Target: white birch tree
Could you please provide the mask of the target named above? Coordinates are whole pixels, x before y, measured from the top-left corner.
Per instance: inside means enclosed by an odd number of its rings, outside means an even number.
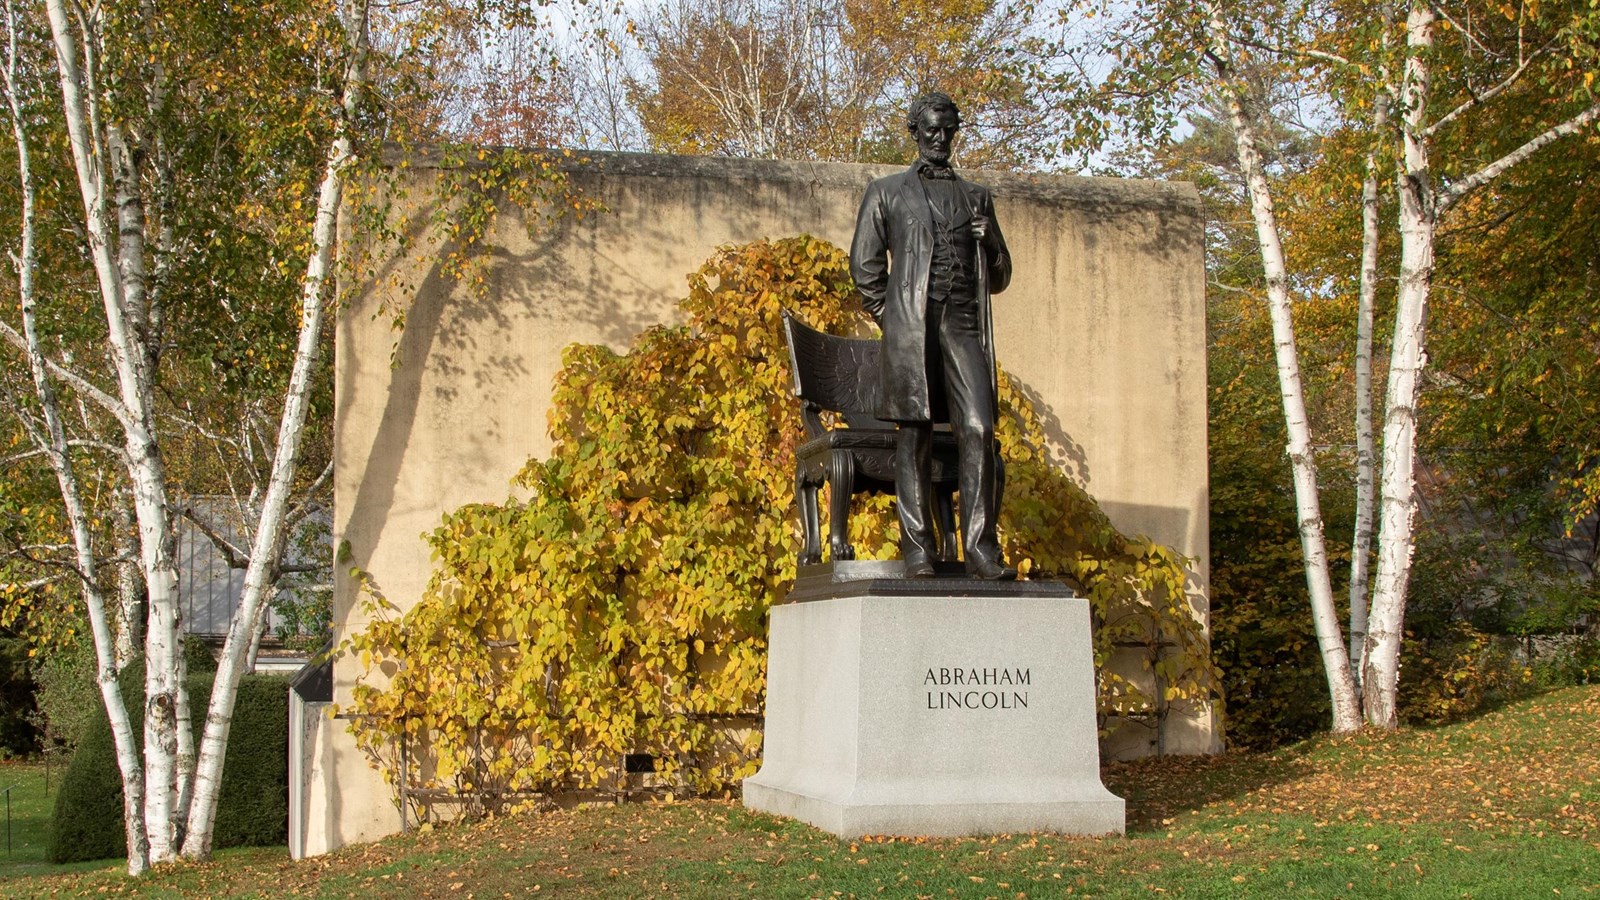
[[[1125,31],[1098,52],[1115,58],[1108,75],[1095,75],[1095,47],[1071,60],[1070,77],[1091,83],[1075,99],[1090,98],[1089,109],[1133,116],[1120,127],[1140,138],[1162,140],[1178,112],[1214,94],[1228,111],[1258,238],[1272,322],[1313,621],[1333,697],[1335,730],[1352,729],[1351,710],[1379,727],[1394,727],[1405,601],[1415,540],[1417,413],[1426,358],[1426,317],[1440,218],[1471,194],[1554,141],[1584,131],[1600,119],[1600,107],[1582,99],[1594,77],[1575,70],[1593,56],[1596,13],[1523,4],[1463,4],[1471,15],[1452,17],[1445,4],[1423,0],[1407,2],[1403,39],[1391,40],[1394,5],[1305,0],[1264,8],[1206,0],[1197,7],[1155,0],[1130,11],[1088,1],[1077,6],[1111,18]],[[1289,289],[1292,279],[1273,209],[1271,184],[1259,151],[1266,107],[1241,73],[1241,55],[1254,53],[1296,68],[1304,84],[1323,84],[1323,99],[1334,108],[1357,93],[1367,102],[1346,108],[1345,126],[1364,129],[1369,146],[1362,183],[1355,398],[1357,502],[1349,591],[1351,636],[1346,648],[1333,604],[1308,426],[1295,358]],[[1538,108],[1567,104],[1568,117],[1543,125],[1509,151],[1497,151],[1440,185],[1432,161],[1436,143],[1486,105],[1519,92]],[[1381,169],[1396,159],[1397,234],[1400,251],[1394,334],[1386,383],[1381,477],[1374,478],[1375,445],[1371,420],[1373,318],[1379,282]],[[1456,46],[1448,93],[1457,103],[1441,116],[1430,116],[1438,24],[1443,19]],[[1368,609],[1368,568],[1374,493],[1380,506],[1377,563]],[[1078,135],[1105,135],[1112,126],[1080,119]],[[1487,35],[1473,23],[1510,21],[1509,33]],[[1585,86],[1563,97],[1561,84],[1575,77]],[[1366,43],[1354,36],[1372,34],[1376,15],[1377,38]],[[1361,695],[1352,703],[1350,689],[1358,683]]]
[[[243,596],[229,626],[207,715],[182,854],[192,859],[209,856],[222,769],[239,678],[245,671],[248,653],[261,629],[260,621],[284,553],[291,488],[299,458],[299,447],[311,391],[312,371],[319,353],[323,317],[332,269],[337,220],[347,169],[355,159],[354,121],[366,81],[369,47],[369,0],[347,0],[339,14],[349,47],[340,101],[340,119],[335,128],[315,208],[310,254],[303,279],[299,335],[268,486],[250,551]]]
[[[1212,58],[1220,87],[1228,90],[1226,43],[1264,49],[1298,61],[1315,61],[1332,69],[1329,79],[1376,76],[1369,121],[1375,148],[1368,153],[1362,192],[1361,270],[1357,309],[1356,385],[1357,509],[1350,584],[1351,640],[1349,652],[1329,654],[1327,640],[1339,627],[1317,583],[1326,571],[1325,556],[1309,543],[1305,555],[1315,625],[1334,695],[1335,731],[1355,727],[1341,718],[1346,710],[1358,709],[1370,725],[1397,728],[1397,689],[1406,597],[1415,544],[1417,421],[1426,356],[1426,319],[1440,218],[1465,198],[1554,141],[1580,132],[1600,119],[1600,104],[1591,104],[1442,187],[1437,185],[1431,162],[1432,145],[1441,130],[1508,91],[1528,85],[1537,62],[1559,42],[1534,43],[1536,9],[1522,6],[1513,11],[1518,27],[1510,48],[1495,50],[1469,27],[1450,19],[1451,28],[1487,60],[1497,79],[1492,84],[1458,86],[1465,99],[1435,120],[1427,114],[1433,86],[1434,33],[1443,8],[1426,0],[1414,0],[1408,5],[1402,61],[1396,68],[1387,59],[1390,6],[1379,5],[1383,33],[1374,62],[1363,65],[1347,56],[1310,45],[1266,44],[1249,28],[1229,27],[1217,2],[1206,2]],[[1394,330],[1387,373],[1379,505],[1378,563],[1369,614],[1365,597],[1374,450],[1370,425],[1372,320],[1378,279],[1379,210],[1378,179],[1382,142],[1390,138],[1390,104],[1400,107],[1395,157],[1401,160],[1396,181],[1400,254]],[[1258,162],[1247,161],[1256,130],[1233,98],[1228,103],[1258,229],[1270,303],[1277,283],[1286,281],[1282,249],[1270,220],[1270,194]],[[1315,495],[1314,475],[1295,456],[1296,423],[1290,414],[1291,456],[1304,536],[1309,508],[1303,494]],[[1352,657],[1361,666],[1359,704],[1344,704],[1337,698],[1350,678]],[[1308,6],[1307,11],[1330,16],[1333,35],[1357,28],[1347,9],[1318,10]],[[1284,371],[1284,339],[1274,302],[1274,325],[1281,376]],[[1299,393],[1297,383],[1281,379],[1286,411]],[[1399,85],[1387,80],[1398,67]],[[1365,6],[1355,16],[1368,16],[1373,11]]]
[[[1231,26],[1217,0],[1207,0],[1202,4],[1207,51],[1216,85],[1230,118],[1240,170],[1245,181],[1265,273],[1279,383],[1288,437],[1287,453],[1293,478],[1303,559],[1314,627],[1329,686],[1334,732],[1356,731],[1361,725],[1360,705],[1333,595],[1320,502],[1316,464],[1295,342],[1288,270],[1257,136],[1260,126],[1252,110],[1260,108],[1238,75]]]
[[[1349,660],[1358,687],[1365,658],[1373,523],[1376,494],[1376,468],[1377,452],[1373,424],[1373,335],[1379,276],[1382,171],[1388,156],[1384,153],[1391,103],[1388,63],[1380,58],[1370,120],[1372,133],[1364,160],[1361,200],[1362,227],[1354,366],[1354,416],[1356,487],[1353,533],[1348,586],[1349,622]],[[1393,8],[1386,0],[1377,6],[1382,34],[1379,45],[1387,48]]]
[[[28,361],[33,395],[17,416],[54,471],[75,547],[75,569],[91,624],[101,692],[110,719],[123,781],[130,874],[184,855],[198,859],[209,854],[220,776],[239,678],[251,664],[268,603],[282,570],[286,532],[307,510],[294,502],[307,485],[297,474],[331,291],[336,225],[344,181],[356,156],[356,118],[368,67],[368,0],[339,1],[333,29],[346,40],[325,53],[339,62],[333,118],[292,130],[330,135],[311,219],[298,243],[305,262],[300,282],[296,345],[275,434],[260,442],[272,459],[265,486],[248,504],[247,549],[227,548],[246,573],[244,597],[231,622],[198,749],[189,726],[177,588],[175,518],[189,507],[175,500],[163,452],[164,436],[196,423],[178,421],[161,374],[163,354],[176,337],[167,328],[162,288],[172,277],[162,269],[195,249],[175,237],[174,221],[184,214],[174,193],[174,162],[163,128],[181,127],[169,113],[168,79],[159,54],[142,50],[161,21],[149,3],[127,7],[48,0],[44,8],[61,120],[67,136],[87,259],[100,302],[103,345],[78,357],[110,361],[106,374],[78,368],[71,351],[42,339],[36,312],[36,220],[28,127],[17,76],[22,11],[6,0],[8,48],[5,87],[22,178],[21,245],[14,254],[21,302],[20,329],[0,320],[0,335]],[[94,430],[108,418],[123,437],[119,446],[109,448],[120,466],[128,500],[111,499],[105,518],[122,525],[109,541],[136,552],[138,569],[119,571],[117,581],[126,621],[139,594],[147,601],[142,634],[127,620],[116,635],[102,579],[105,558],[77,474],[75,452],[86,442],[69,438],[60,385],[78,402],[83,425]],[[135,654],[145,662],[144,734],[135,738],[118,683],[119,668]],[[286,12],[275,22],[308,25],[318,16],[315,5]],[[110,59],[129,66],[137,72],[112,71]],[[319,490],[331,472],[326,469],[310,488]]]
[[[64,115],[84,211],[85,229],[105,316],[108,351],[114,365],[118,394],[103,404],[122,426],[126,467],[132,492],[148,606],[145,631],[144,820],[152,863],[173,858],[176,848],[177,738],[181,659],[175,537],[171,527],[164,462],[157,441],[150,355],[137,330],[149,317],[144,290],[142,211],[136,207],[137,177],[124,136],[117,126],[107,126],[95,70],[104,28],[103,6],[69,11],[65,0],[48,0],[47,5],[61,89]],[[111,213],[114,192],[120,194],[124,234],[115,231]]]
[[[4,326],[5,339],[24,350],[35,391],[41,425],[20,417],[35,445],[43,451],[54,473],[69,524],[75,552],[77,574],[95,648],[96,682],[107,712],[123,784],[129,872],[137,876],[148,867],[148,845],[143,815],[143,768],[129,716],[118,686],[115,644],[100,583],[92,532],[64,427],[55,381],[61,377],[110,406],[115,402],[81,379],[57,367],[53,373],[42,349],[36,311],[35,275],[37,271],[35,185],[18,67],[20,21],[14,0],[6,0],[7,52],[3,75],[4,88],[17,152],[21,204],[20,250],[11,254],[17,275],[22,327],[20,335],[8,325]]]
[[[1556,44],[1531,45],[1523,35],[1533,33],[1532,22],[1520,22],[1514,45],[1500,52],[1504,75],[1491,84],[1464,91],[1466,98],[1435,119],[1428,110],[1435,93],[1433,59],[1442,8],[1423,0],[1412,0],[1408,7],[1401,82],[1395,94],[1399,105],[1401,165],[1397,178],[1401,256],[1393,338],[1385,402],[1377,568],[1366,645],[1362,684],[1365,715],[1369,723],[1390,729],[1398,725],[1396,698],[1406,602],[1415,541],[1417,442],[1417,413],[1426,361],[1427,309],[1431,288],[1440,218],[1469,196],[1552,143],[1590,128],[1600,117],[1600,103],[1591,103],[1568,117],[1538,131],[1507,152],[1441,185],[1433,167],[1434,144],[1442,129],[1507,92],[1528,87],[1538,64]],[[1455,33],[1487,54],[1494,51],[1469,28],[1445,15]],[[1515,14],[1530,20],[1535,11],[1522,7]]]

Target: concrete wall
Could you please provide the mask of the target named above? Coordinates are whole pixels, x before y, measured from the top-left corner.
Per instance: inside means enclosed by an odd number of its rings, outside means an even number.
[[[463,503],[505,499],[510,479],[528,457],[549,452],[545,410],[562,348],[573,342],[603,343],[621,351],[642,328],[677,319],[675,304],[686,292],[686,277],[721,244],[808,232],[847,247],[860,195],[870,179],[894,170],[879,166],[744,161],[621,154],[592,154],[569,168],[573,186],[605,211],[557,220],[531,237],[521,212],[509,209],[496,220],[484,258],[487,289],[479,294],[446,278],[437,260],[442,247],[419,232],[416,246],[367,273],[337,322],[335,542],[349,553],[336,567],[335,620],[341,638],[365,627],[350,569],[359,566],[386,600],[404,610],[419,598],[430,568],[422,536]],[[1034,394],[1061,463],[1091,491],[1122,530],[1145,533],[1200,561],[1193,574],[1197,607],[1204,616],[1208,553],[1204,296],[1201,218],[1197,194],[1185,184],[981,173],[973,177],[995,189],[997,214],[1016,263],[1012,286],[995,300],[995,322],[1001,362]],[[401,825],[392,792],[359,754],[342,726],[331,730],[320,793],[331,806],[324,835],[306,834],[308,852],[391,833]],[[1209,713],[1169,722],[1158,738],[1167,752],[1210,752],[1219,746]],[[440,171],[428,157],[411,157],[398,170],[414,204],[435,194]],[[342,657],[335,666],[334,701],[347,707],[360,663]],[[1137,727],[1110,749],[1117,755],[1144,755],[1156,746],[1157,734]],[[402,332],[380,308],[406,314]]]

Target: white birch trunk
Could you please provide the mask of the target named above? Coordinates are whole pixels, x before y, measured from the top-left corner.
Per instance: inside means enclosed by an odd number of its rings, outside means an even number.
[[[96,655],[96,682],[108,716],[124,794],[124,822],[130,875],[140,875],[148,866],[148,849],[143,820],[143,771],[130,720],[120,692],[115,644],[100,588],[89,521],[72,464],[56,393],[45,363],[38,334],[35,307],[34,275],[36,267],[35,232],[35,190],[31,175],[30,149],[16,81],[17,19],[14,2],[6,0],[8,47],[4,83],[17,149],[22,198],[21,253],[16,259],[25,348],[34,387],[46,428],[40,442],[54,472],[73,537],[78,572]]]
[[[132,509],[126,491],[119,489],[113,499],[114,542],[119,559],[116,567],[119,611],[116,635],[116,664],[119,670],[134,658],[143,647],[144,597],[142,572]]]
[[[148,293],[145,266],[145,215],[140,183],[141,173],[121,127],[111,124],[106,127],[106,142],[111,170],[118,239],[116,243],[122,300],[134,346],[141,355],[141,366],[148,374],[154,368],[155,358],[147,327],[146,297]],[[145,391],[144,406],[153,406],[153,385],[147,377],[143,386]]]
[[[1353,673],[1359,678],[1364,663],[1368,614],[1368,587],[1374,511],[1376,451],[1372,416],[1372,351],[1375,303],[1378,283],[1379,225],[1379,171],[1381,156],[1375,147],[1366,156],[1362,195],[1362,246],[1358,300],[1354,398],[1355,402],[1356,488],[1353,540],[1348,591],[1350,615],[1349,650]],[[1388,123],[1388,88],[1381,86],[1374,100],[1373,124],[1375,140],[1381,140]]]
[[[1298,364],[1289,294],[1287,267],[1276,222],[1272,198],[1261,161],[1254,122],[1246,112],[1235,78],[1227,31],[1219,6],[1214,1],[1205,4],[1212,60],[1234,132],[1238,160],[1246,183],[1267,283],[1278,372],[1288,437],[1287,451],[1293,475],[1301,541],[1313,622],[1329,686],[1334,732],[1347,732],[1360,728],[1360,707],[1332,591],[1317,484],[1317,475]]]
[[[251,638],[245,654],[243,669],[244,674],[253,674],[256,668],[261,644],[265,634],[269,608],[268,598],[264,598],[262,602],[257,606],[255,620],[250,627]],[[269,585],[265,591],[270,596],[275,585]]]
[[[1433,244],[1436,210],[1426,141],[1423,137],[1431,74],[1427,58],[1432,42],[1433,11],[1425,3],[1413,2],[1407,16],[1407,51],[1400,98],[1402,110],[1402,170],[1399,177],[1401,258],[1395,324],[1386,393],[1378,563],[1365,655],[1363,678],[1364,709],[1369,723],[1386,728],[1398,727],[1396,697],[1407,588],[1414,549],[1416,409],[1425,357],[1426,309],[1433,267]]]
[[[145,726],[144,730],[146,776],[145,817],[152,863],[157,865],[177,857],[178,736],[177,731],[182,650],[174,533],[168,520],[164,468],[154,441],[142,441],[130,448],[132,478],[148,595],[148,609],[145,647],[146,675]],[[132,456],[135,446],[143,456]]]
[[[146,826],[150,839],[152,864],[176,858],[186,782],[193,771],[194,752],[192,735],[185,727],[188,711],[184,685],[183,644],[176,564],[176,538],[167,501],[165,470],[154,428],[155,335],[150,335],[146,265],[146,218],[140,183],[142,175],[126,134],[114,120],[105,122],[105,143],[111,170],[117,225],[116,249],[123,323],[120,336],[113,332],[114,353],[132,359],[138,402],[128,399],[129,408],[141,411],[139,436],[129,435],[130,470],[147,588],[145,749],[146,753]]]
[[[136,412],[139,427],[127,433],[129,467],[148,601],[145,636],[146,688],[145,711],[146,821],[152,865],[176,859],[181,809],[178,804],[184,770],[179,760],[185,742],[192,744],[191,736],[180,733],[179,720],[185,704],[182,695],[182,632],[176,561],[176,537],[168,501],[165,468],[154,428],[154,354],[145,334],[145,271],[143,206],[136,198],[138,173],[120,160],[129,154],[118,128],[108,128],[108,140],[115,176],[119,223],[118,264],[122,294],[118,326],[110,329],[114,358],[128,360],[133,386],[123,388],[124,401]]]
[[[192,707],[188,690],[187,657],[181,632],[175,662],[175,701],[174,705],[175,773],[173,820],[174,851],[181,847],[187,810],[192,799],[197,763],[197,757],[192,724]]]
[[[98,99],[82,82],[93,74],[81,68],[66,0],[46,0],[63,99],[63,110],[85,213],[85,229],[106,316],[110,354],[115,367],[124,413],[121,417],[148,599],[144,733],[145,767],[144,816],[152,863],[164,862],[175,855],[177,661],[179,634],[174,536],[168,517],[165,471],[156,440],[151,406],[152,384],[146,354],[126,304],[117,242],[111,228],[106,166],[111,154],[94,123],[101,122]],[[91,33],[101,25],[97,6],[86,13]],[[92,51],[100,35],[83,34],[83,46]]]
[[[187,858],[205,858],[209,853],[223,760],[239,678],[244,674],[247,652],[258,629],[258,614],[276,581],[276,570],[285,542],[284,515],[299,454],[299,448],[320,339],[326,277],[331,263],[335,224],[341,193],[341,173],[350,150],[348,138],[337,141],[320,189],[314,237],[315,250],[304,282],[302,324],[265,503],[252,545],[241,603],[231,618],[206,718],[183,852]]]
[[[259,626],[260,611],[275,583],[287,535],[286,516],[312,384],[312,376],[320,345],[325,298],[333,260],[337,218],[342,196],[343,172],[353,157],[352,119],[366,75],[368,0],[357,0],[343,15],[350,57],[346,70],[342,114],[328,154],[313,223],[312,249],[302,287],[302,320],[268,485],[252,544],[241,603],[231,619],[206,719],[183,853],[189,859],[209,857],[222,767],[239,679],[244,671],[246,652]]]
[[[1425,119],[1432,75],[1428,64],[1435,13],[1426,2],[1413,0],[1407,19],[1407,52],[1401,92],[1403,165],[1399,181],[1401,257],[1394,338],[1387,391],[1382,469],[1378,567],[1371,609],[1362,684],[1367,721],[1390,729],[1398,726],[1396,700],[1405,609],[1414,544],[1417,407],[1420,399],[1421,373],[1426,364],[1426,327],[1438,218],[1464,197],[1557,140],[1581,132],[1600,119],[1600,102],[1544,131],[1443,190],[1435,190],[1430,171],[1429,142],[1437,127],[1470,106],[1462,106],[1431,126]],[[1521,66],[1510,78],[1470,102],[1474,106],[1510,87],[1525,71]]]

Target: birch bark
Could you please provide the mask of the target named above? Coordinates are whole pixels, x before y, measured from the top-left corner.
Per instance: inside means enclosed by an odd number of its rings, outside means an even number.
[[[124,488],[118,488],[112,504],[115,546],[118,559],[116,569],[119,612],[116,633],[116,664],[119,670],[142,652],[144,608],[142,573],[134,526],[134,518],[130,498]]]
[[[1434,12],[1426,4],[1413,2],[1407,15],[1407,48],[1400,95],[1402,114],[1402,167],[1399,179],[1401,257],[1394,332],[1386,391],[1378,563],[1362,681],[1365,714],[1369,722],[1383,728],[1397,728],[1396,694],[1406,592],[1414,549],[1416,408],[1423,364],[1427,304],[1433,266],[1433,236],[1436,213],[1427,144],[1423,136],[1431,75],[1427,52],[1431,49]]]
[[[103,24],[100,6],[82,12],[82,45],[89,64],[83,66],[66,0],[47,0],[65,119],[85,215],[86,234],[106,317],[108,347],[118,380],[126,454],[148,601],[145,635],[146,687],[144,732],[145,770],[144,817],[152,864],[174,857],[176,781],[179,627],[175,541],[168,514],[165,469],[154,429],[151,372],[127,303],[121,268],[127,263],[111,225],[107,163],[121,138],[114,130],[106,133],[93,126],[103,121],[95,91],[84,87],[90,79]],[[143,285],[143,259],[134,262],[134,280]]]
[[[1203,5],[1211,60],[1234,133],[1238,161],[1246,183],[1265,273],[1280,387],[1288,437],[1288,452],[1294,481],[1302,549],[1314,626],[1328,681],[1335,732],[1348,732],[1360,728],[1360,707],[1334,601],[1318,493],[1317,474],[1295,343],[1287,268],[1269,187],[1260,156],[1256,123],[1247,110],[1237,75],[1227,26],[1220,5],[1210,0]]]
[[[1600,120],[1600,102],[1546,130],[1442,190],[1434,186],[1429,155],[1431,140],[1439,127],[1511,86],[1527,71],[1525,63],[1493,89],[1476,96],[1430,125],[1426,119],[1432,78],[1429,62],[1436,16],[1431,5],[1413,0],[1408,11],[1406,56],[1400,92],[1402,168],[1399,176],[1401,257],[1394,335],[1386,396],[1377,569],[1363,667],[1362,690],[1367,721],[1384,728],[1398,727],[1396,700],[1406,601],[1414,546],[1417,415],[1422,372],[1426,364],[1426,325],[1438,221],[1461,199],[1560,138],[1576,134]]]
[[[297,347],[279,429],[268,486],[252,543],[241,604],[231,619],[207,715],[182,853],[187,858],[209,857],[222,767],[238,681],[243,673],[263,605],[275,582],[287,535],[286,516],[310,394],[313,370],[320,346],[323,313],[333,257],[344,172],[354,156],[352,133],[354,114],[366,81],[369,0],[355,0],[341,11],[350,55],[344,78],[341,114],[327,157],[313,223],[312,249],[302,286],[302,312]]]
[[[1362,242],[1354,372],[1354,426],[1356,446],[1356,495],[1348,593],[1350,614],[1349,655],[1358,686],[1364,660],[1368,617],[1370,567],[1375,491],[1376,448],[1374,438],[1372,402],[1372,352],[1375,305],[1378,281],[1378,261],[1380,229],[1379,172],[1382,158],[1377,147],[1389,125],[1388,74],[1380,69],[1380,86],[1375,96],[1372,120],[1374,146],[1366,154],[1362,193]]]
[[[148,845],[142,816],[143,796],[143,771],[130,719],[120,692],[116,646],[99,581],[88,514],[82,499],[71,458],[56,391],[45,362],[38,333],[34,281],[37,262],[35,246],[35,188],[31,170],[30,147],[17,82],[17,18],[14,0],[5,0],[8,43],[3,81],[17,149],[21,198],[21,253],[15,259],[23,326],[22,340],[45,431],[32,435],[46,455],[55,475],[73,538],[81,591],[89,618],[96,659],[96,683],[107,712],[124,793],[124,823],[128,852],[128,871],[138,876],[148,867]]]

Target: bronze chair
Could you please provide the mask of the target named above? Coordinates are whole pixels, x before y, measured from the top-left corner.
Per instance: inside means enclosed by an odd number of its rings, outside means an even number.
[[[841,337],[818,332],[785,312],[783,320],[795,383],[794,393],[801,399],[806,440],[796,451],[796,492],[803,534],[799,565],[821,563],[819,491],[824,482],[831,486],[829,545],[833,561],[855,559],[847,528],[851,497],[857,493],[895,494],[896,425],[873,417],[881,395],[880,340]],[[958,473],[955,438],[947,429],[936,428],[933,438],[932,471],[934,513],[941,535],[941,555],[946,561],[958,559],[958,540],[954,525],[953,495],[957,488]],[[835,428],[824,424],[824,412],[834,413]]]

